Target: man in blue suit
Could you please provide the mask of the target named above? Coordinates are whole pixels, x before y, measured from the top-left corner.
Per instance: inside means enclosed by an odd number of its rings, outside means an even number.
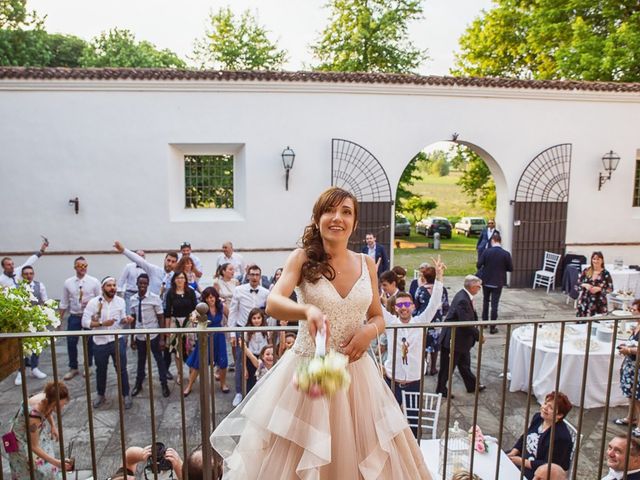
[[[513,270],[512,258],[510,253],[502,248],[501,243],[501,237],[498,232],[494,232],[491,238],[491,247],[483,251],[478,260],[477,264],[479,275],[483,282],[482,288],[483,292],[483,300],[482,321],[489,321],[489,304],[491,307],[491,313],[490,317],[493,322],[498,319],[498,306],[502,289],[506,283],[507,277],[507,273]],[[499,329],[493,324],[490,329],[491,334],[497,333]]]
[[[389,262],[386,251],[383,246],[376,243],[376,237],[371,233],[367,233],[365,237],[366,245],[362,248],[361,252],[371,257],[376,262],[378,278],[382,272],[389,270]]]
[[[478,259],[479,259],[483,252],[491,246],[490,241],[493,234],[497,232],[495,228],[495,219],[490,219],[487,224],[487,226],[481,232],[478,239],[476,247]]]

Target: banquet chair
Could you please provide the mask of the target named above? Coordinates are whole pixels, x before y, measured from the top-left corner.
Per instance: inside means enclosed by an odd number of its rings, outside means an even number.
[[[424,392],[422,395],[421,431],[423,435],[426,431],[431,431],[431,439],[436,439],[438,422],[442,396],[443,395]],[[420,392],[409,392],[402,390],[402,410],[408,422],[410,427],[418,428],[420,412],[419,404]]]
[[[545,251],[542,269],[535,272],[533,287],[534,290],[537,286],[547,286],[547,294],[549,290],[555,286],[555,281],[556,273],[561,256],[561,255],[546,251]]]
[[[569,468],[567,472],[567,478],[572,478],[571,475],[573,466],[573,462],[577,446],[577,442],[578,436],[577,429],[567,420],[565,419],[563,420],[569,431],[572,439],[573,444],[571,453],[570,458],[570,463]],[[580,441],[581,443],[584,435],[580,435]]]
[[[413,279],[416,280],[420,277],[420,270],[418,269],[414,269],[413,275]]]

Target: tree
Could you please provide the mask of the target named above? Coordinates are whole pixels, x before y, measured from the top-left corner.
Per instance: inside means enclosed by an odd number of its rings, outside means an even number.
[[[168,49],[158,50],[152,43],[145,41],[137,42],[133,33],[125,29],[114,28],[95,37],[84,50],[79,63],[83,67],[120,67],[151,68],[165,68],[169,67],[182,68],[186,67],[185,63],[174,53]]]
[[[495,211],[496,207],[496,198],[495,185],[489,169],[485,162],[475,152],[463,145],[457,145],[455,156],[451,160],[452,167],[462,171],[463,173],[457,184],[461,187],[463,191],[470,199],[473,204],[479,203],[485,209],[491,211]]]
[[[408,189],[415,184],[416,181],[421,179],[421,171],[428,162],[429,160],[427,156],[424,152],[419,152],[409,163],[403,172],[399,180],[396,195],[396,203],[400,204],[407,201],[415,195]]]
[[[637,0],[573,0],[569,3],[564,0],[494,0],[497,6],[474,20],[459,40],[461,51],[456,57],[456,69],[451,71],[455,75],[530,78],[537,79],[564,79],[635,82],[640,80],[640,13]]]
[[[438,207],[438,203],[432,199],[414,196],[402,203],[402,211],[409,216],[412,217],[414,223],[428,216],[434,210]]]
[[[26,5],[27,0],[0,0],[0,29],[21,29],[25,27],[36,27],[41,26],[43,19],[39,18],[35,11],[28,11]]]
[[[330,0],[329,5],[331,11],[329,24],[322,33],[318,43],[312,46],[312,51],[320,63],[315,69],[326,71],[404,73],[414,72],[427,57],[426,50],[417,49],[408,38],[408,23],[421,17],[423,10],[420,0]]]
[[[260,25],[248,9],[237,19],[229,7],[220,9],[215,13],[211,13],[209,19],[210,27],[206,30],[204,38],[197,40],[194,45],[193,60],[197,62],[201,68],[210,68],[230,70],[280,70],[286,59],[288,53],[284,50],[279,50],[276,44],[269,40],[266,28]]]
[[[436,175],[442,177],[448,175],[450,170],[449,164],[446,153],[442,151],[438,150],[431,153],[428,158],[429,162],[429,171],[432,175]]]

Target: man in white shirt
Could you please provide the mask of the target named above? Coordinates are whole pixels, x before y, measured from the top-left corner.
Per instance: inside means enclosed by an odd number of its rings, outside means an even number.
[[[105,331],[121,329],[128,324],[124,300],[116,295],[117,288],[115,277],[105,277],[101,283],[102,294],[90,300],[85,309],[82,318],[82,326],[93,331]],[[96,377],[97,395],[93,403],[93,408],[98,408],[106,402],[105,395],[109,357],[117,370],[115,335],[94,335],[94,352],[96,367]],[[126,339],[123,335],[119,340],[120,358],[120,371],[125,410],[131,408],[132,402],[129,392],[126,351]]]
[[[624,477],[627,447],[627,437],[623,435],[616,435],[610,440],[607,451],[607,465],[609,468],[609,473],[601,480],[622,480]],[[636,480],[640,479],[640,444],[635,438],[630,438],[628,466],[626,470],[627,476],[627,480]]]
[[[22,269],[26,266],[32,266],[38,259],[38,258],[44,254],[48,245],[48,241],[44,241],[41,246],[39,251],[29,257],[21,266],[16,269],[13,260],[9,257],[2,258],[1,263],[3,272],[0,276],[0,286],[9,287],[16,287],[22,280]]]
[[[216,270],[222,265],[228,263],[233,264],[236,276],[240,281],[245,273],[245,263],[243,257],[239,254],[234,252],[233,245],[231,241],[227,241],[222,244],[222,253],[217,257],[216,266]]]
[[[88,264],[85,258],[81,256],[74,260],[74,268],[77,274],[64,281],[62,296],[59,307],[59,311],[60,319],[63,320],[66,312],[70,312],[67,321],[67,331],[77,331],[82,330],[82,317],[85,307],[91,299],[100,295],[100,282],[94,277],[87,274]],[[64,375],[63,380],[68,381],[75,377],[79,373],[78,366],[78,336],[67,336],[67,349],[69,361],[69,371]],[[88,351],[86,353],[89,367],[93,366],[93,339],[89,337],[87,340]]]
[[[159,296],[148,291],[149,279],[147,273],[141,273],[137,280],[138,292],[131,297],[129,313],[131,326],[137,330],[164,328],[165,324],[164,319],[162,302]],[[137,350],[138,356],[137,371],[135,385],[132,392],[133,397],[137,396],[143,389],[143,382],[146,376],[147,352],[146,334],[135,335],[134,340],[131,344],[133,350]],[[159,377],[164,398],[171,394],[167,384],[167,366],[161,353],[165,348],[165,335],[150,335],[150,348],[156,362]]]
[[[229,326],[245,327],[247,323],[249,312],[254,308],[265,308],[267,298],[270,291],[260,284],[261,278],[261,269],[256,265],[252,265],[248,267],[249,283],[241,285],[235,288],[229,309],[229,313],[228,320]],[[243,382],[244,378],[242,364],[242,359],[244,352],[242,348],[236,348],[236,353],[235,384],[236,394],[231,405],[235,407],[242,401],[243,395]],[[236,338],[231,338],[232,347],[236,345],[236,339],[240,337],[242,333],[236,333]]]
[[[194,272],[197,278],[201,278],[203,274],[202,269],[202,262],[197,256],[193,254],[190,243],[185,241],[181,244],[180,249],[180,255],[178,260],[185,256],[187,256],[191,258],[194,264]]]
[[[390,354],[384,365],[387,382],[391,388],[393,379],[395,384],[394,394],[399,404],[402,405],[402,391],[419,392],[420,388],[420,381],[424,373],[426,365],[422,363],[423,352],[427,346],[422,344],[423,338],[423,330],[419,328],[398,328],[396,334],[392,328],[386,331],[387,340],[392,341],[396,337],[395,360]],[[436,315],[441,304],[443,286],[444,264],[438,260],[434,263],[437,275],[428,305],[420,315],[412,316],[415,307],[410,294],[405,292],[396,293],[395,315],[383,308],[383,313],[386,326],[397,325],[430,323]],[[389,346],[388,351],[393,352],[393,346]],[[395,376],[394,373],[394,361],[395,363]]]
[[[32,304],[37,305],[44,305],[48,299],[46,289],[43,283],[34,280],[35,273],[33,267],[29,265],[21,267],[21,276],[26,284],[27,288],[29,288],[35,300],[32,300]],[[30,357],[25,357],[25,365],[31,367],[31,376],[42,380],[48,376],[38,368],[39,362],[39,354],[32,353]],[[18,372],[14,382],[16,386],[22,384],[22,377],[20,372]]]
[[[117,282],[117,287],[118,293],[124,298],[126,306],[127,312],[129,312],[130,304],[130,299],[138,290],[136,283],[137,279],[140,274],[145,273],[145,271],[133,261],[125,266],[122,273]],[[142,250],[137,250],[135,253],[143,259],[145,258],[145,252]]]
[[[169,252],[165,255],[164,264],[162,268],[149,262],[144,258],[132,251],[128,249],[119,241],[114,241],[114,247],[118,252],[123,254],[142,269],[149,277],[150,282],[149,286],[149,290],[164,300],[166,293],[170,288],[170,283],[174,272],[174,268],[178,261],[178,254],[174,252]]]

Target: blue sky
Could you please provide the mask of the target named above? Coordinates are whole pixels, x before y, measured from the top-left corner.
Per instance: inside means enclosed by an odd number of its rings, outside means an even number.
[[[191,53],[194,40],[204,34],[208,13],[224,6],[229,6],[237,13],[248,9],[258,16],[260,22],[271,31],[271,39],[278,41],[279,46],[289,51],[289,60],[285,67],[288,70],[301,70],[312,63],[312,57],[308,46],[316,40],[327,22],[328,12],[324,7],[326,0],[235,0],[231,1],[203,0],[187,0],[180,2],[173,0],[28,0],[28,6],[42,15],[47,15],[45,26],[48,31],[73,34],[88,39],[115,26],[132,30],[139,40],[148,40],[161,48],[169,48],[184,58]],[[424,5],[424,18],[410,25],[411,38],[418,47],[428,49],[431,60],[425,63],[419,71],[423,74],[447,75],[454,62],[453,52],[457,50],[457,40],[467,25],[485,9],[491,8],[492,0],[425,0]]]

